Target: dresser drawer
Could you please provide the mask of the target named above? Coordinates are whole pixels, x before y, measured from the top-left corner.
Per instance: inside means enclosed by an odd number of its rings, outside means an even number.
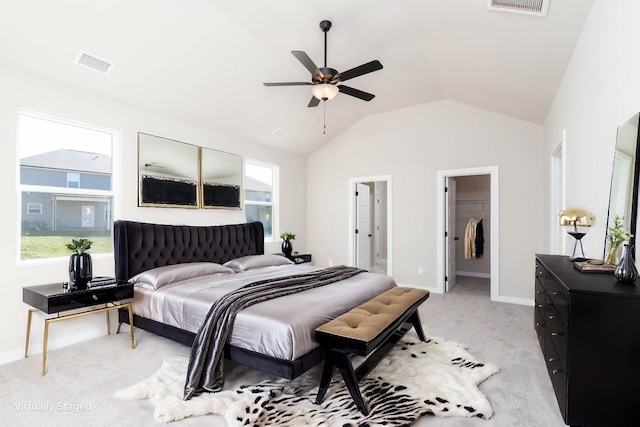
[[[548,296],[553,304],[557,309],[567,324],[568,314],[568,296],[558,283],[552,280],[547,280],[545,283],[545,289]]]
[[[551,335],[547,334],[546,350],[545,355],[545,360],[550,378],[555,392],[559,407],[564,419],[566,416],[567,388],[567,376],[565,371],[552,344],[552,340]]]
[[[544,322],[547,332],[547,334],[557,354],[557,358],[564,368],[567,366],[567,346],[568,342],[567,333],[568,328],[564,320],[554,305],[548,305],[545,314],[545,322]],[[549,345],[547,344],[547,350]]]
[[[545,298],[546,298],[545,294],[545,290],[542,283],[536,277],[535,284],[535,305],[538,309],[543,310],[544,310]]]
[[[545,350],[546,330],[543,311],[542,311],[536,307],[534,310],[534,325],[535,329],[538,339],[540,346],[544,355]]]
[[[535,266],[535,274],[536,278],[545,276],[545,271],[536,261]]]

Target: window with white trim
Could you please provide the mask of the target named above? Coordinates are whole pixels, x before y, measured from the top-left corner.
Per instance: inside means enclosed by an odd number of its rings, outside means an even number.
[[[274,233],[276,224],[278,189],[278,166],[271,164],[250,160],[245,160],[244,187],[244,207],[247,222],[259,221],[263,223],[265,234],[265,241],[274,241]]]
[[[20,260],[44,259],[67,256],[71,253],[65,246],[74,238],[87,238],[93,242],[90,253],[112,253],[112,229],[114,196],[112,181],[112,154],[116,131],[60,117],[19,109],[17,138],[19,179],[18,188],[22,198],[19,207],[20,229]]]
[[[39,215],[42,214],[42,204],[40,203],[28,203],[27,206],[27,214],[35,215]]]

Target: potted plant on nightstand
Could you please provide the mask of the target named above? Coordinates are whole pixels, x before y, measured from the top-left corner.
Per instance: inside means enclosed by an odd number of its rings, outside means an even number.
[[[284,232],[279,236],[283,240],[281,248],[282,252],[285,256],[290,257],[292,252],[292,247],[291,240],[295,240],[296,236],[295,234],[288,232]]]
[[[90,249],[93,242],[85,238],[81,238],[77,239],[73,239],[65,246],[74,253],[72,253],[69,260],[69,289],[86,289],[88,283],[92,278],[92,260],[90,254],[86,252]]]

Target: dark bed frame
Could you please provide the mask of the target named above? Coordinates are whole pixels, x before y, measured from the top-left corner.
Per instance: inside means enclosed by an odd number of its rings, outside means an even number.
[[[158,224],[121,220],[116,220],[114,224],[114,240],[115,276],[119,283],[125,283],[138,273],[157,267],[192,262],[214,262],[222,264],[232,259],[244,256],[264,254],[264,231],[262,222],[215,226],[199,226]],[[324,359],[323,349],[319,347],[293,361],[272,357],[233,346],[227,345],[225,349],[225,358],[233,361],[283,378],[294,379]],[[134,326],[186,345],[191,346],[195,337],[194,333],[139,316],[134,314]],[[119,322],[129,324],[129,319],[127,310],[119,310]]]

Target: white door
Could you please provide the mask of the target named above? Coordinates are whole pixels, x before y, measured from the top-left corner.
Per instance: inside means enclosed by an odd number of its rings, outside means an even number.
[[[95,225],[95,207],[90,205],[83,205],[82,208],[82,220],[81,218],[82,223],[81,226],[84,227],[94,227]]]
[[[445,182],[446,188],[445,192],[446,226],[445,233],[446,237],[445,242],[445,257],[446,261],[445,276],[445,292],[448,292],[456,286],[456,245],[457,238],[456,233],[456,183],[455,179],[447,177]]]
[[[373,243],[375,256],[374,257],[375,261],[374,263],[377,267],[381,260],[381,254],[383,250],[382,246],[382,242],[381,219],[382,218],[381,199],[380,191],[378,190],[374,192],[374,224]]]
[[[356,257],[357,267],[364,269],[369,270],[371,266],[371,230],[370,207],[370,187],[361,183],[356,183]]]

